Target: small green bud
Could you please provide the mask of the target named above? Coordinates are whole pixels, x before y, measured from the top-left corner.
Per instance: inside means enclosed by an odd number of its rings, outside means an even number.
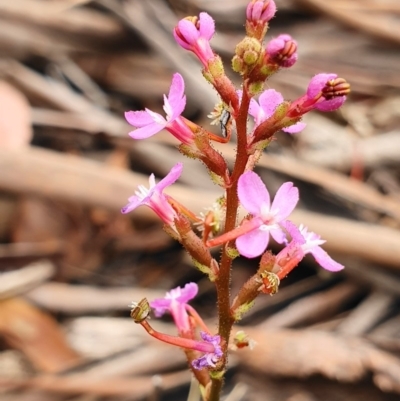
[[[252,50],[247,50],[243,55],[243,59],[245,64],[249,66],[253,65],[257,60],[258,58],[258,53]]]
[[[255,96],[262,92],[264,87],[264,81],[259,81],[257,82],[253,82],[249,85],[248,89],[251,96]]]
[[[235,72],[239,73],[243,70],[244,66],[244,62],[243,62],[242,58],[236,55],[235,55],[232,60],[232,68]]]

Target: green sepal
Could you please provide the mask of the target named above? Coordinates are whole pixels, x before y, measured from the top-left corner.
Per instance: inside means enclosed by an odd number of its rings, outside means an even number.
[[[233,260],[234,259],[240,256],[240,254],[236,248],[232,247],[225,247],[225,251],[228,257]]]
[[[212,379],[221,380],[222,380],[225,374],[225,372],[224,370],[220,371],[211,371],[213,370],[209,371],[210,376]]]
[[[206,274],[211,282],[214,282],[216,279],[215,275],[209,267],[192,258],[192,260],[194,267],[203,273]]]
[[[248,312],[254,305],[255,301],[253,299],[252,301],[245,303],[241,305],[234,311],[233,316],[236,322],[241,320],[244,314]]]
[[[213,172],[209,169],[207,167],[207,169],[212,180],[215,184],[223,188],[225,188],[226,184],[223,178],[219,175]]]

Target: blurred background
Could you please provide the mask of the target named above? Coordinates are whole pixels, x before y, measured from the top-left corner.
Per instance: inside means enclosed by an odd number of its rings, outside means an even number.
[[[124,111],[147,108],[162,112],[162,94],[167,93],[173,72],[180,72],[185,78],[188,103],[184,115],[209,129],[209,115],[218,99],[212,89],[203,79],[196,59],[175,44],[171,31],[179,19],[206,10],[216,21],[217,31],[211,46],[224,58],[227,73],[240,85],[228,66],[236,45],[243,37],[247,0],[0,0],[0,399],[6,401],[186,400],[191,381],[182,352],[157,342],[129,319],[129,304],[146,296],[149,300],[163,296],[170,288],[195,280],[201,291],[193,304],[210,325],[215,328],[215,296],[212,284],[191,266],[190,258],[164,233],[153,213],[145,208],[123,216],[118,212],[139,184],[146,184],[150,172],[162,178],[178,160],[185,160],[184,175],[169,193],[198,213],[221,194],[198,162],[185,159],[175,150],[176,141],[164,132],[144,142],[128,138],[131,128],[123,118]],[[351,82],[352,94],[340,112],[326,114],[312,113],[305,118],[307,129],[294,137],[281,133],[262,158],[258,170],[272,193],[285,181],[291,180],[300,188],[301,202],[293,217],[327,240],[325,249],[347,268],[339,274],[329,274],[307,258],[282,284],[276,296],[262,296],[238,326],[257,342],[255,351],[232,352],[224,395],[230,400],[279,401],[399,400],[400,388],[400,18],[399,0],[277,0],[278,10],[266,39],[289,32],[299,44],[299,59],[295,66],[272,77],[266,85],[280,91],[287,100],[302,96],[313,74],[332,71]],[[258,261],[242,259],[235,264],[232,295],[255,270]],[[175,333],[171,320],[167,318],[151,323],[162,332]],[[235,146],[227,144],[223,149],[231,159]]]

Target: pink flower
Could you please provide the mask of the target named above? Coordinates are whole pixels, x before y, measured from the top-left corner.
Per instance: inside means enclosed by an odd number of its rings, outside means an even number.
[[[297,204],[299,197],[298,189],[290,182],[286,182],[279,188],[271,205],[269,193],[267,189],[257,174],[249,170],[239,178],[238,185],[238,195],[240,202],[243,206],[253,217],[249,224],[250,229],[246,234],[239,236],[236,240],[236,246],[240,254],[249,258],[257,257],[263,253],[268,245],[270,233],[278,243],[282,243],[285,238],[285,234],[280,225],[280,223],[285,221]]]
[[[159,114],[148,109],[140,111],[131,111],[125,112],[125,117],[129,124],[137,128],[128,134],[135,139],[145,139],[150,137],[164,129],[168,131],[177,138],[180,142],[188,144],[193,141],[194,135],[181,116],[186,104],[186,97],[184,94],[184,81],[182,76],[177,72],[173,77],[168,96],[164,96],[164,110],[166,114],[166,118]]]
[[[155,314],[158,318],[168,311],[172,316],[179,331],[180,332],[189,332],[191,328],[187,311],[186,310],[186,304],[198,294],[198,287],[196,283],[187,283],[184,288],[178,287],[166,293],[165,297],[150,302],[150,306],[154,309]]]
[[[202,338],[205,342],[214,345],[214,351],[205,353],[203,356],[193,361],[192,365],[195,369],[200,370],[204,368],[215,368],[218,360],[222,357],[223,353],[220,346],[220,341],[221,339],[219,335],[213,336],[202,331],[201,330],[200,334]]]
[[[307,227],[301,225],[297,228],[294,224],[288,221],[285,225],[285,227],[291,236],[292,240],[288,246],[294,247],[295,246],[301,249],[303,256],[309,253],[312,254],[318,264],[325,269],[334,272],[342,270],[344,267],[343,265],[333,260],[320,246],[326,242],[325,240],[322,240],[320,236],[313,232],[308,231]]]
[[[256,23],[259,21],[266,22],[270,21],[274,16],[276,12],[276,3],[272,0],[252,0],[248,5],[246,11],[246,16],[247,20]]]
[[[215,32],[215,24],[211,16],[204,12],[199,14],[199,18],[193,17],[186,18],[179,21],[173,32],[175,40],[181,47],[194,53],[206,68],[208,64],[208,61],[214,57],[214,55],[209,42]]]
[[[324,89],[328,85],[330,81],[333,81],[339,77],[335,74],[331,73],[321,73],[314,76],[311,80],[308,87],[307,91],[307,95],[308,99],[313,99],[319,96]],[[337,109],[342,106],[346,99],[346,96],[338,96],[327,99],[321,96],[318,101],[315,103],[314,108],[323,111],[332,111]]]
[[[183,167],[183,163],[177,163],[166,176],[156,185],[154,174],[151,174],[149,178],[149,188],[147,188],[142,185],[138,186],[138,189],[135,193],[135,195],[129,198],[129,202],[126,206],[122,208],[121,212],[125,214],[130,212],[137,208],[138,206],[145,205],[149,207],[167,224],[173,226],[177,214],[168,201],[167,196],[163,194],[163,190],[177,180],[181,175]]]
[[[250,100],[249,114],[254,117],[255,123],[255,128],[273,115],[276,109],[284,100],[280,93],[272,89],[268,89],[261,94],[259,98],[259,103],[253,99]],[[306,124],[302,122],[299,122],[287,128],[283,128],[283,131],[291,134],[300,132],[305,128]]]
[[[271,40],[268,44],[266,49],[266,53],[268,54],[269,58],[281,66],[287,68],[293,66],[297,60],[298,56],[296,50],[297,52],[297,41],[293,40],[291,36],[287,34],[282,34],[277,37]]]

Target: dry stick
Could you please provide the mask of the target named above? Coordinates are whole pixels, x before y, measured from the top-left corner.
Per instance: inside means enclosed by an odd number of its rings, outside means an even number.
[[[19,388],[38,389],[57,394],[67,394],[72,395],[81,393],[95,395],[102,397],[112,397],[125,396],[132,400],[140,400],[151,394],[153,386],[153,377],[127,378],[86,377],[83,373],[78,375],[63,376],[43,375],[28,379],[0,379],[0,386],[3,388]],[[182,372],[160,375],[163,391],[170,390],[189,383],[190,375],[188,371],[182,371]]]
[[[43,76],[15,61],[10,61],[1,64],[1,71],[13,82],[23,89],[23,91],[33,95],[60,109],[74,113],[90,116],[89,121],[94,125],[97,121],[97,132],[104,132],[112,136],[121,136],[126,137],[126,134],[129,130],[129,125],[120,117],[115,116],[106,110],[94,106],[91,102],[75,92],[67,86],[59,82]]]
[[[91,206],[101,206],[117,212],[124,204],[126,199],[132,195],[137,185],[148,185],[148,177],[116,168],[108,167],[101,163],[47,150],[32,147],[19,151],[0,151],[0,188],[15,193],[29,193],[56,198]],[[303,223],[328,241],[324,246],[326,250],[364,258],[396,269],[400,269],[400,231],[386,227],[298,210],[292,214],[291,219],[297,223]],[[219,192],[189,189],[178,184],[170,187],[169,194],[198,214],[204,207],[213,203],[220,194]],[[133,217],[157,218],[148,208],[141,208],[131,213]]]
[[[321,374],[333,380],[348,383],[364,380],[367,374],[372,374],[375,385],[385,391],[400,392],[400,363],[399,359],[385,352],[378,350],[367,342],[356,338],[343,338],[335,333],[328,333],[312,330],[261,330],[257,327],[244,327],[245,332],[258,343],[256,352],[245,349],[241,350],[241,360],[247,368],[257,371],[261,375],[306,378],[317,374]]]
[[[366,31],[371,34],[392,42],[400,43],[400,36],[398,28],[397,21],[393,19],[391,14],[383,17],[382,19],[376,11],[373,6],[368,7],[360,7],[358,13],[353,10],[348,10],[347,6],[348,2],[344,3],[344,7],[340,7],[335,3],[326,2],[325,0],[301,0],[301,2],[326,13],[358,30]]]
[[[269,328],[292,327],[302,324],[303,325],[314,323],[322,319],[326,319],[335,315],[342,310],[347,303],[359,297],[362,291],[359,286],[348,283],[343,283],[337,285],[330,289],[306,296],[297,301],[292,302],[288,307],[278,312],[263,322],[260,327],[264,330]]]
[[[165,295],[164,291],[150,289],[134,288],[108,287],[103,289],[84,285],[73,285],[51,282],[38,287],[26,294],[27,298],[42,307],[53,312],[59,313],[60,312],[70,315],[78,315],[88,313],[96,313],[119,310],[129,310],[129,304],[133,301],[137,301],[145,297],[152,299],[161,298]]]
[[[37,286],[48,279],[53,275],[55,270],[53,264],[49,261],[44,260],[30,264],[20,269],[15,270],[3,273],[0,273],[0,300],[18,295],[28,291]]]
[[[358,336],[365,334],[386,316],[390,308],[394,303],[396,299],[393,295],[382,291],[375,291],[370,294],[363,302],[350,312],[350,313],[338,326],[337,331],[345,335]]]
[[[357,156],[362,162],[365,167],[369,168],[380,167],[385,164],[394,165],[398,165],[399,161],[400,137],[399,131],[393,131],[387,133],[362,139],[348,144],[353,146],[348,146],[345,153],[342,148],[338,149],[324,148],[326,149],[305,149],[301,151],[301,158],[310,161],[314,164],[328,168],[328,167],[335,168],[342,170],[348,170],[352,167],[354,159],[354,145],[357,152]]]
[[[25,257],[44,258],[62,254],[65,252],[65,242],[61,240],[52,239],[50,240],[34,242],[18,242],[14,243],[0,244],[0,259],[16,259]]]
[[[6,19],[23,22],[25,24],[29,23],[44,28],[49,28],[54,29],[59,32],[78,35],[82,38],[92,38],[98,41],[106,41],[117,40],[123,36],[124,32],[123,27],[113,18],[106,14],[93,9],[83,8],[76,8],[68,10],[61,10],[59,2],[52,2],[48,3],[37,0],[18,0],[17,2],[6,0],[0,0],[0,15]]]

